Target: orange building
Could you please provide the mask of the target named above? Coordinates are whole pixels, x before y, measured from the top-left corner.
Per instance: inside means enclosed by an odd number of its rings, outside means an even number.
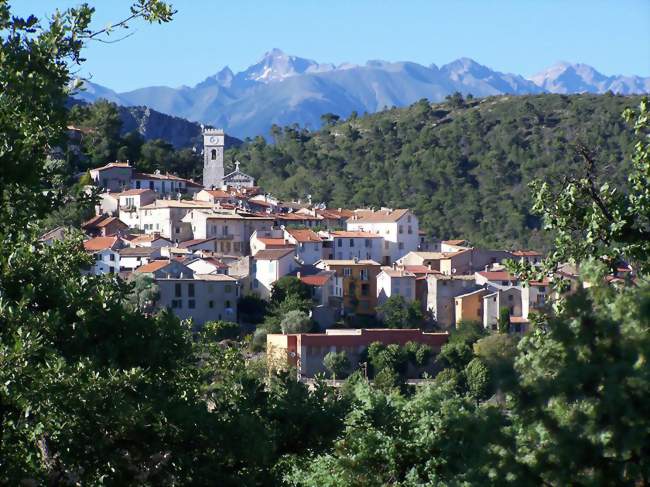
[[[377,298],[376,278],[381,270],[381,266],[378,262],[371,260],[362,260],[355,259],[351,260],[322,260],[316,263],[316,267],[326,270],[335,271],[337,280],[337,286],[340,290],[343,298],[343,305],[345,313],[350,314],[372,315],[376,314]]]
[[[474,321],[483,322],[483,297],[489,293],[489,291],[485,289],[478,289],[478,290],[457,296],[454,298],[455,302],[455,315],[456,327],[462,321]]]

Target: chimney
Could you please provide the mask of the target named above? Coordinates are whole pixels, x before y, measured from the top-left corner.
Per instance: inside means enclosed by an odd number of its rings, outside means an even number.
[[[397,262],[393,262],[393,269],[396,270],[397,268]]]
[[[428,270],[431,271],[432,271],[432,266],[430,262],[428,265]]]
[[[296,275],[296,276],[299,280],[301,277],[301,273],[299,270]]]

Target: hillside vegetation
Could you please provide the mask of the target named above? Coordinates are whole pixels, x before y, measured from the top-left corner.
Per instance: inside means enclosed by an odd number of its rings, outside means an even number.
[[[623,155],[632,149],[633,133],[620,116],[625,108],[638,105],[640,98],[610,95],[546,95],[506,96],[463,100],[460,95],[449,97],[445,103],[433,105],[424,99],[406,108],[386,110],[376,114],[360,117],[353,114],[345,122],[332,115],[324,115],[325,127],[314,133],[297,126],[272,128],[273,143],[259,137],[248,141],[241,147],[227,151],[227,160],[241,160],[244,170],[256,177],[259,185],[281,197],[305,199],[309,193],[314,202],[324,202],[333,207],[382,206],[415,208],[423,229],[431,235],[442,238],[465,237],[477,244],[546,248],[551,236],[539,231],[540,221],[531,214],[531,196],[528,182],[540,178],[561,186],[564,177],[584,170],[584,163],[575,151],[580,144],[595,150],[600,172],[620,183],[625,180],[626,166]]]

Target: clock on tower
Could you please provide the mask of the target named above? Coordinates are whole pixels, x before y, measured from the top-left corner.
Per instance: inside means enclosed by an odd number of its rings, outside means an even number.
[[[223,159],[224,141],[225,135],[223,129],[204,129],[203,132],[204,145],[203,152],[204,157],[203,184],[206,189],[220,188],[223,183],[224,172]]]

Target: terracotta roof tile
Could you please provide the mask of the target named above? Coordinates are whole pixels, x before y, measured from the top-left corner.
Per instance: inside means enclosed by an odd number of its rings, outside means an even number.
[[[134,271],[136,273],[152,273],[165,267],[170,264],[171,260],[155,260],[145,265],[141,266]]]
[[[88,240],[83,243],[85,250],[90,251],[98,251],[113,248],[117,243],[119,237],[113,236],[107,237],[98,237]]]

